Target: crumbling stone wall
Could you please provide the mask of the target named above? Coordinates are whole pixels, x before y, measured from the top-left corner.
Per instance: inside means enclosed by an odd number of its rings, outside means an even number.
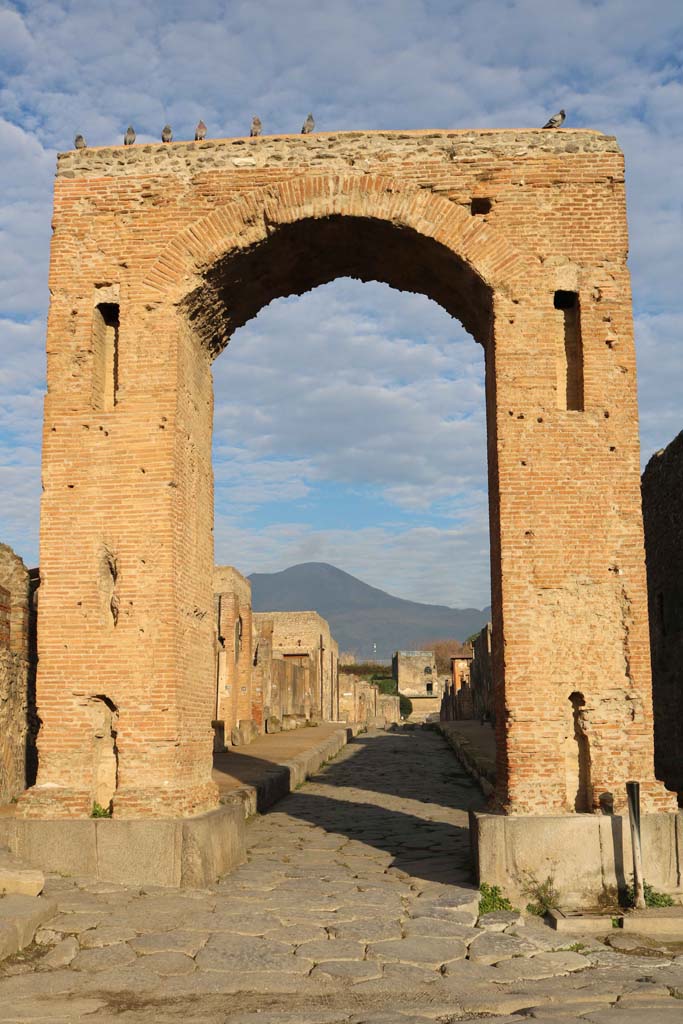
[[[252,667],[253,661],[251,586],[248,580],[232,566],[215,566],[213,577],[216,624],[216,720],[224,723],[225,739],[236,739],[233,730],[241,730],[238,740],[242,742],[252,734],[248,724],[253,722],[256,731],[263,728],[263,695],[260,681],[253,679]]]
[[[352,674],[341,671],[339,675],[339,710],[340,720],[355,723],[385,725],[400,722],[399,696],[382,693],[377,685]]]
[[[490,524],[499,807],[531,814],[571,812],[564,743],[578,728],[588,752],[590,807],[623,806],[625,779],[640,778],[644,812],[673,808],[674,800],[654,778],[650,661],[638,457],[639,450],[623,159],[615,139],[593,131],[565,130],[342,132],[82,150],[58,157],[51,253],[41,529],[41,614],[38,700],[42,721],[38,783],[21,805],[25,814],[85,815],[90,812],[90,695],[104,694],[118,709],[119,778],[113,813],[121,816],[189,814],[215,806],[218,792],[211,778],[212,719],[215,715],[213,593],[212,385],[211,362],[226,346],[233,331],[278,296],[302,292],[343,275],[425,294],[457,318],[486,350]],[[78,533],[79,558],[68,540]]]
[[[253,640],[254,652],[252,676],[255,687],[263,693],[263,714],[266,732],[274,732],[319,718],[320,670],[320,657],[317,651],[310,654],[294,641],[289,650],[286,642],[282,647],[282,635],[274,645],[274,621],[272,613],[258,613],[253,616]]]
[[[495,716],[493,665],[492,650],[493,646],[492,627],[491,623],[487,623],[472,642],[473,655],[470,666],[470,682],[472,711],[473,717],[493,721]]]
[[[663,450],[658,452],[650,459],[642,478],[642,491],[647,571],[654,710],[655,765],[657,777],[678,794],[683,804],[683,431]]]
[[[400,703],[400,699],[398,696],[379,692],[377,699],[377,717],[384,720],[385,724],[392,724],[401,722]]]
[[[21,559],[6,545],[0,543],[0,805],[5,804],[20,794],[26,787],[26,760],[29,732],[29,574]]]
[[[396,651],[392,659],[392,673],[397,683],[399,695],[410,698],[413,708],[411,718],[424,720],[427,716],[440,713],[442,696],[444,692],[444,683],[438,676],[434,652],[429,651]]]
[[[338,645],[332,636],[328,622],[314,611],[299,611],[295,612],[272,612],[256,613],[254,619],[260,625],[264,620],[272,624],[272,650],[287,659],[310,658],[315,666],[317,688],[311,692],[308,714],[326,721],[337,720],[339,712],[338,665]]]

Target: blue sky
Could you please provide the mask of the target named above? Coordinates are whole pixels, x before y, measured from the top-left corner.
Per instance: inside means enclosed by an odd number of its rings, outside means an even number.
[[[57,150],[71,148],[74,131],[82,131],[93,146],[117,143],[130,120],[142,141],[156,138],[166,120],[185,139],[202,116],[212,136],[242,135],[257,112],[267,132],[297,131],[310,109],[320,129],[535,126],[563,105],[570,124],[616,133],[626,157],[644,461],[682,429],[683,323],[682,271],[683,225],[680,173],[683,162],[683,14],[679,3],[482,0],[475,2],[404,2],[400,0],[310,0],[231,2],[30,2],[0,4],[0,536],[33,565],[38,561],[40,442],[52,181]],[[326,560],[400,596],[458,606],[486,604],[489,599],[482,352],[458,323],[423,296],[394,292],[385,286],[340,280],[301,297],[277,300],[237,333],[215,365],[216,558],[249,572],[276,570],[302,560]]]

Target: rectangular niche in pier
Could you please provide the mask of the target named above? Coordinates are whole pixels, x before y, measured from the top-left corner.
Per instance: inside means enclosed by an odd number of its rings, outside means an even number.
[[[554,293],[554,308],[563,311],[564,323],[563,357],[558,360],[558,404],[561,409],[584,411],[584,366],[579,297],[578,292],[559,290]]]
[[[119,304],[114,302],[101,302],[95,306],[93,317],[93,404],[96,409],[110,412],[117,403],[118,380]]]

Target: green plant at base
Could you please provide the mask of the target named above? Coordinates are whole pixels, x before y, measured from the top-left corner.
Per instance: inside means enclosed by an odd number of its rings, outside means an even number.
[[[587,945],[581,942],[575,942],[570,945],[566,947],[568,951],[572,951],[580,954],[583,950],[589,949]]]
[[[502,910],[509,911],[513,910],[512,904],[502,893],[500,887],[496,886],[491,886],[486,883],[481,883],[480,888],[479,915],[482,916],[489,913]]]
[[[552,872],[541,882],[530,872],[526,872],[522,892],[530,900],[526,908],[529,913],[541,917],[545,915],[549,910],[559,908],[559,891],[555,888],[554,876]]]
[[[675,905],[673,898],[668,894],[659,892],[648,883],[643,880],[643,888],[646,907],[653,908],[671,907]],[[631,907],[635,906],[635,896],[634,885],[632,884],[627,887],[625,895],[626,905]]]
[[[112,811],[110,807],[104,807],[95,801],[93,804],[91,815],[92,818],[112,818]]]
[[[621,926],[621,918],[616,916],[611,917],[612,928],[620,928]]]

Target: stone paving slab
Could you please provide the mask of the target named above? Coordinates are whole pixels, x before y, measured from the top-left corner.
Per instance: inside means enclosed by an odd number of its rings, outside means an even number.
[[[559,934],[536,919],[493,918],[496,929],[477,926],[478,894],[469,878],[467,805],[477,796],[440,735],[418,729],[360,736],[301,787],[247,826],[248,859],[239,869],[206,890],[173,890],[48,877],[44,889],[59,913],[39,930],[40,943],[0,964],[0,1008],[13,1007],[0,1024],[23,1021],[104,1024],[304,1024],[439,1024],[489,1014],[501,1024],[531,1020],[587,1021],[589,1012],[606,1014],[597,1024],[629,1024],[625,1013],[658,1011],[664,1024],[683,1004],[672,996],[683,989],[683,960],[655,948],[618,951],[590,938]]]
[[[57,904],[48,897],[14,894],[0,897],[0,960],[13,955],[32,942],[35,934],[40,925],[55,915]]]

